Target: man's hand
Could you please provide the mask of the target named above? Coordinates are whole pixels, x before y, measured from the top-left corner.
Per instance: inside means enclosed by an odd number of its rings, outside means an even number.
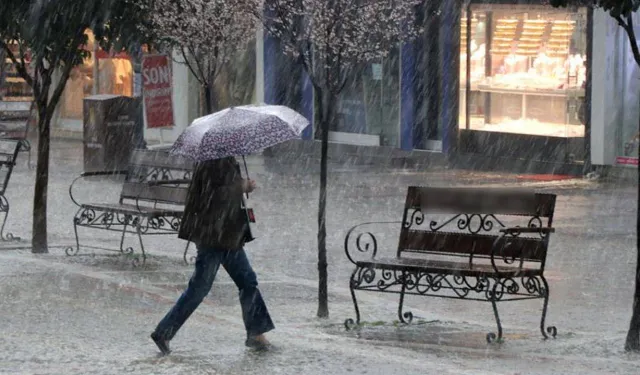
[[[244,194],[245,193],[249,193],[253,192],[256,188],[257,186],[255,181],[250,179],[245,179],[247,180],[243,180],[243,184],[242,185]]]

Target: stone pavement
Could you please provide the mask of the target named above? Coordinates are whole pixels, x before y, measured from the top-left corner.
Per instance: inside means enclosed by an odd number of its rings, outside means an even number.
[[[105,257],[103,252],[83,251],[81,256],[67,258],[61,249],[73,242],[71,220],[75,211],[66,193],[70,180],[82,170],[76,143],[57,143],[53,149],[49,220],[51,254],[31,255],[28,242],[4,243],[0,251],[0,374],[352,374],[637,374],[637,356],[621,352],[631,307],[632,273],[635,266],[635,192],[632,188],[573,182],[549,188],[560,194],[555,222],[559,233],[552,240],[548,268],[551,296],[549,323],[557,325],[560,333],[556,340],[542,341],[538,332],[540,301],[528,301],[500,307],[507,341],[501,345],[487,345],[483,336],[495,328],[489,303],[419,298],[409,298],[406,303],[420,324],[395,327],[397,296],[359,293],[364,320],[373,323],[357,331],[345,332],[341,322],[354,315],[348,289],[349,266],[341,246],[347,227],[367,219],[397,220],[401,213],[405,189],[408,184],[448,185],[501,185],[519,183],[506,176],[458,171],[409,172],[398,170],[373,170],[352,166],[332,166],[328,208],[331,319],[324,321],[315,320],[316,290],[315,219],[317,184],[313,165],[284,165],[261,158],[250,158],[250,171],[261,187],[251,198],[258,215],[261,237],[247,247],[277,328],[270,336],[280,349],[266,354],[253,353],[242,347],[244,336],[235,287],[222,271],[210,295],[173,342],[174,354],[160,359],[148,335],[185,286],[192,269],[180,263],[183,243],[172,237],[151,239],[148,243],[150,258],[145,268],[133,269],[127,257]],[[13,206],[8,229],[28,239],[34,172],[19,164],[7,193]],[[98,180],[78,187],[78,198],[85,200],[116,200],[120,183]],[[117,234],[94,232],[80,233],[87,244],[117,247]],[[383,249],[393,250],[396,234],[380,227],[388,234],[379,240]]]

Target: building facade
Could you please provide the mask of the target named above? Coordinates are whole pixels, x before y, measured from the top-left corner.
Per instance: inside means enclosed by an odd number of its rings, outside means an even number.
[[[339,117],[330,134],[330,140],[364,145],[389,146],[404,150],[421,150],[452,155],[468,155],[487,158],[532,160],[550,164],[584,164],[590,161],[591,46],[593,29],[593,12],[586,8],[554,8],[535,0],[474,0],[464,3],[460,1],[426,2],[419,14],[424,26],[424,35],[392,51],[387,58],[362,66],[339,99]],[[270,57],[278,51],[277,41],[266,41],[273,45],[265,48],[265,59],[273,59],[264,70],[277,77],[268,77],[277,93],[271,101],[284,104],[298,104],[290,95],[304,98],[303,103],[312,102],[312,92],[302,81],[297,92],[282,94],[278,84],[278,74],[288,78],[291,66],[280,66],[282,59]],[[312,112],[313,106],[301,106]]]
[[[598,165],[637,164],[640,74],[631,54],[627,35],[606,12],[584,8],[554,8],[542,5],[540,0],[474,0],[466,1],[427,2],[418,13],[424,24],[424,35],[410,43],[397,47],[385,58],[362,65],[349,81],[338,101],[338,118],[329,135],[332,142],[366,146],[379,146],[408,151],[420,150],[449,155],[466,155],[475,158],[533,161],[554,165]],[[257,29],[255,42],[225,70],[215,85],[219,107],[253,103],[283,104],[296,109],[313,122],[315,106],[312,87],[301,66],[284,54],[277,40]],[[109,56],[90,43],[94,56],[73,72],[61,101],[55,123],[56,129],[76,132],[82,129],[82,98],[92,94],[105,93],[131,95],[132,67],[126,55]],[[174,62],[172,70],[175,127],[164,130],[147,130],[145,135],[150,144],[159,143],[170,144],[200,112],[200,86],[184,65]],[[313,127],[303,133],[303,140],[314,142]]]

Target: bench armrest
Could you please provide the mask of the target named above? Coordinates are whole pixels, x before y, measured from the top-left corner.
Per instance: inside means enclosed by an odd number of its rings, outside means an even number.
[[[102,171],[86,172],[82,173],[74,179],[69,187],[69,196],[73,203],[79,207],[82,205],[74,198],[73,193],[73,188],[76,182],[79,180],[90,177],[104,176],[108,176],[127,175],[128,171],[118,170],[112,171]]]
[[[356,263],[352,255],[357,251],[361,253],[366,253],[371,252],[371,259],[375,259],[378,248],[378,243],[375,235],[370,231],[365,230],[362,228],[369,225],[382,224],[391,224],[402,225],[401,221],[391,221],[389,222],[368,222],[359,224],[351,228],[346,235],[344,245],[347,258],[355,265]]]
[[[508,235],[516,236],[520,234],[527,233],[538,233],[544,236],[555,232],[555,228],[549,227],[510,227],[508,228],[504,228],[499,230],[499,232]]]

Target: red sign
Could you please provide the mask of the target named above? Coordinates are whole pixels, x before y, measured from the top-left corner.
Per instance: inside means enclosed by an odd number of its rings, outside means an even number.
[[[146,119],[147,119],[147,128],[155,128],[170,127],[174,126],[172,103],[172,78],[170,62],[168,57],[164,55],[148,55],[143,58],[142,71],[142,80]]]
[[[616,158],[616,162],[617,164],[628,165],[638,165],[639,163],[638,158],[632,157],[618,157]]]

